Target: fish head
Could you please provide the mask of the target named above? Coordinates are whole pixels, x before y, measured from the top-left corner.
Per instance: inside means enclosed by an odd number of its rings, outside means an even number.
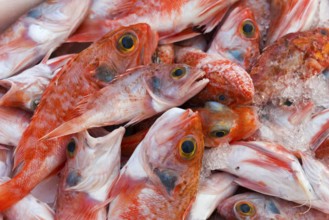
[[[236,6],[230,13],[223,24],[217,32],[214,39],[211,44],[208,50],[208,53],[213,53],[218,54],[240,65],[245,69],[249,70],[251,66],[259,55],[260,53],[260,35],[257,23],[255,20],[253,13],[248,7],[242,6]]]
[[[195,67],[191,67],[185,64],[153,64],[150,69],[150,73],[145,78],[146,87],[148,92],[151,96],[153,98],[154,104],[161,106],[179,106],[199,92],[205,87],[208,82],[208,79],[202,79],[205,74],[203,71]]]
[[[225,105],[231,106],[241,104],[249,104],[252,102],[254,95],[254,88],[252,80],[247,72],[243,68],[236,64],[228,60],[214,60],[208,62],[202,66],[202,70],[206,71],[206,76],[209,80],[208,85],[198,94],[193,98],[193,102],[199,103],[203,103],[206,101],[216,101]]]
[[[67,157],[68,158],[66,168],[66,190],[73,190],[89,192],[98,188],[104,185],[110,175],[115,172],[118,174],[120,163],[120,144],[125,131],[125,130],[122,126],[105,136],[96,138],[92,137],[87,131],[81,132],[69,142],[66,149]]]
[[[110,82],[117,76],[123,73],[128,69],[141,65],[145,65],[152,62],[152,56],[158,44],[158,36],[156,32],[152,30],[148,24],[142,23],[128,26],[123,26],[104,35],[99,41],[95,42],[95,46],[98,48],[105,48],[108,52],[106,55],[98,56],[93,60],[90,63],[86,68],[90,69],[88,74],[91,74],[90,79],[91,80],[101,84]],[[85,50],[87,54],[89,50]]]
[[[231,197],[227,199],[220,204],[217,209],[221,216],[227,219],[279,219],[281,213],[280,211],[280,207],[275,200],[268,196],[265,196],[261,194],[255,193],[241,193],[243,194],[238,194]]]
[[[237,119],[238,115],[233,112],[229,107],[224,105],[217,102],[206,102],[205,107],[203,108],[197,108],[200,115],[202,122],[204,136],[205,146],[210,147],[216,147],[222,144],[230,142],[232,140],[232,136],[230,134],[233,127],[237,126]]]
[[[179,197],[186,196],[189,202],[194,197],[197,190],[204,148],[201,120],[198,113],[189,109],[185,110],[177,108],[172,108],[163,114],[154,124],[150,129],[143,141],[145,145],[143,156],[144,165],[148,168],[149,177],[155,185],[159,186],[160,191],[167,197]]]
[[[224,105],[217,102],[206,102],[205,107],[203,108],[197,108],[200,115],[202,122],[203,129],[205,142],[205,146],[210,147],[217,147],[224,144],[229,142],[236,141],[246,138],[253,134],[259,127],[258,115],[254,107],[250,106],[240,106],[229,107]]]

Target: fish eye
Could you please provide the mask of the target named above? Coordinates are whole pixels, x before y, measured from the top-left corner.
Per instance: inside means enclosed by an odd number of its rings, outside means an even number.
[[[67,153],[70,158],[73,158],[75,154],[76,147],[76,143],[74,139],[73,139],[68,143],[67,148]]]
[[[282,104],[289,107],[290,106],[294,103],[288,99],[286,100],[282,103]]]
[[[184,67],[177,67],[179,68],[175,68],[171,73],[172,78],[177,79],[179,79],[183,77],[186,73],[186,68]]]
[[[219,138],[223,137],[230,133],[230,130],[222,129],[220,130],[215,130],[211,131],[210,136],[214,137]]]
[[[218,97],[218,100],[221,101],[225,101],[226,100],[226,96],[222,94],[221,93]]]
[[[40,102],[40,99],[36,99],[32,101],[31,105],[31,109],[34,110],[35,110]]]
[[[241,202],[240,202],[235,205],[235,210],[240,214],[238,215],[247,216],[253,216],[257,213],[256,212],[254,205],[252,203],[244,201],[243,201]]]
[[[179,146],[180,156],[184,159],[192,159],[196,151],[197,146],[196,141],[193,137],[186,137],[182,139]]]
[[[121,52],[128,52],[132,51],[135,47],[135,44],[137,39],[134,35],[130,33],[127,33],[120,37],[118,44],[118,47]]]
[[[244,36],[248,38],[252,38],[255,37],[255,24],[250,20],[244,20],[242,24],[241,31]]]

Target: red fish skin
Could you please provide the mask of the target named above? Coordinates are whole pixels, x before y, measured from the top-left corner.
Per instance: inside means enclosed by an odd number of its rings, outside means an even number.
[[[101,39],[90,47],[83,51],[68,63],[62,69],[52,80],[43,95],[29,126],[25,131],[15,152],[14,165],[16,168],[20,165],[19,173],[9,181],[0,186],[0,211],[5,210],[28,194],[35,186],[48,176],[59,169],[65,161],[65,149],[72,136],[39,141],[41,137],[65,121],[69,120],[72,116],[70,112],[81,98],[98,90],[107,84],[99,78],[100,75],[113,74],[113,76],[124,73],[126,69],[140,65],[151,63],[151,56],[156,47],[158,38],[156,33],[152,31],[147,24],[138,24],[127,27],[123,27],[107,34]],[[119,50],[118,44],[120,37],[127,33],[133,33],[137,39],[133,50],[128,53],[124,53]],[[101,65],[101,69],[97,68]]]
[[[328,59],[329,53],[329,28],[318,28],[309,31],[293,33],[286,35],[267,47],[259,57],[255,64],[252,68],[250,73],[255,89],[257,95],[253,101],[257,104],[265,104],[269,101],[280,96],[281,88],[276,84],[288,86],[283,83],[289,82],[289,79],[299,79],[305,81],[323,72],[329,65]]]

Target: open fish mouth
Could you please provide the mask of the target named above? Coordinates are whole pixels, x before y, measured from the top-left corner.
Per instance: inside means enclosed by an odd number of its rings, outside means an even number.
[[[194,95],[201,91],[209,82],[209,79],[208,79],[204,77],[206,73],[204,71],[200,70],[195,74],[193,76],[190,80],[188,80],[186,84],[188,89],[191,93],[191,95]]]

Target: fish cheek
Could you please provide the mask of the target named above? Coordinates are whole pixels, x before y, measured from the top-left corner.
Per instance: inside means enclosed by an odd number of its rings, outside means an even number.
[[[81,180],[82,179],[80,174],[76,171],[75,170],[71,171],[68,175],[66,179],[66,185],[69,187],[73,187],[77,185]]]
[[[273,201],[271,201],[267,204],[267,208],[274,214],[280,214],[280,212],[276,205],[275,205]]]

